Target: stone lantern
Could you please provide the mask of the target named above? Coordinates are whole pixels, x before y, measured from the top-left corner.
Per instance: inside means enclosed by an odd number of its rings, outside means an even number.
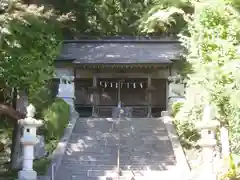
[[[215,137],[216,131],[216,130],[220,125],[219,121],[215,120],[213,120],[213,114],[211,106],[207,106],[204,108],[203,119],[200,123],[197,124],[197,128],[199,129],[201,134],[201,138],[198,143],[202,148],[202,152],[203,166],[204,168],[199,179],[203,179],[216,180],[217,178],[215,169],[214,165],[214,161],[216,154],[216,149],[217,141]]]
[[[21,180],[35,180],[37,179],[37,175],[36,171],[33,170],[34,150],[34,146],[38,143],[39,139],[37,138],[36,133],[38,127],[42,126],[42,120],[38,120],[34,119],[35,112],[36,112],[35,108],[31,103],[27,108],[27,113],[26,118],[22,119],[19,120],[19,124],[23,127],[23,134],[21,139],[20,140],[23,150],[23,160],[22,169],[18,174],[18,179]]]
[[[59,84],[57,97],[61,98],[62,99],[67,103],[68,103],[72,112],[74,111],[75,107],[74,103],[75,97],[75,92],[74,77],[72,76],[63,76],[61,77],[60,78],[60,82]]]

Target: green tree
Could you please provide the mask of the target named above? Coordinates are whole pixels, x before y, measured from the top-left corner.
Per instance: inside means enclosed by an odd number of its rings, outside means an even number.
[[[58,53],[61,42],[61,36],[60,23],[61,17],[56,16],[51,9],[47,9],[42,6],[38,7],[33,5],[29,6],[22,3],[21,1],[15,0],[10,1],[6,0],[2,0],[0,6],[0,81],[3,85],[2,87],[5,92],[10,92],[14,89],[15,94],[12,98],[15,100],[18,92],[23,91],[27,91],[30,99],[33,97],[52,79],[54,71],[54,61]],[[16,156],[18,150],[16,145],[19,144],[19,128],[17,122],[15,125],[13,134],[12,153],[12,165],[17,165]],[[6,103],[5,101],[0,103]]]
[[[148,33],[166,33],[172,35],[176,35],[186,27],[186,22],[184,18],[185,13],[192,13],[193,11],[193,7],[191,3],[187,0],[156,0],[151,4],[153,4],[150,8],[139,20],[140,24],[139,23],[139,28],[141,32]]]
[[[177,14],[182,13],[175,8],[169,8],[173,6],[179,7],[183,7],[187,9],[187,3],[182,3],[181,0],[125,0],[84,0],[86,1],[78,0],[56,0],[52,1],[48,0],[43,0],[37,3],[50,5],[56,9],[57,9],[59,13],[71,13],[73,18],[69,21],[65,29],[69,34],[74,34],[75,37],[84,36],[104,36],[127,35],[134,35],[132,36],[140,35],[155,34],[159,35],[166,31],[173,24],[173,20],[180,19],[182,18]],[[159,31],[147,31],[145,28],[151,26],[151,19],[147,19],[159,11],[157,10],[167,11],[165,12],[169,14],[168,17],[162,17],[163,22],[165,21],[164,25],[162,25]],[[177,31],[176,28],[171,28],[170,33],[174,33]],[[181,27],[181,23],[174,27]],[[167,24],[167,20],[163,20],[164,19],[168,19],[169,21]],[[179,22],[183,22],[185,21],[176,21]],[[154,26],[153,28],[158,26]]]
[[[240,77],[239,72],[240,58],[239,60],[240,22],[239,14],[240,6],[240,2],[235,0],[229,0],[207,1],[202,0],[198,1],[193,0],[189,2],[184,2],[190,7],[185,9],[185,7],[178,4],[173,3],[171,8],[165,8],[173,10],[169,13],[163,9],[155,10],[144,22],[146,25],[144,31],[158,31],[163,27],[164,23],[170,24],[172,19],[166,18],[166,22],[163,17],[169,17],[175,13],[182,15],[183,19],[187,22],[186,26],[181,29],[183,31],[180,36],[182,43],[187,50],[186,61],[190,64],[191,72],[187,77],[186,101],[178,114],[176,118],[182,121],[193,123],[202,119],[202,110],[206,104],[211,104],[215,107],[218,120],[225,126],[229,128],[230,134],[231,147],[233,152],[238,153],[240,149],[240,144],[238,143],[240,139],[240,105],[238,100],[240,95]]]
[[[0,67],[0,81],[5,83],[6,87],[21,89],[26,88],[30,90],[34,89],[38,86],[52,78],[53,72],[53,64],[57,54],[59,52],[60,38],[60,32],[57,28],[57,22],[52,19],[53,17],[52,12],[47,10],[43,7],[31,6],[27,6],[17,1],[5,1],[9,3],[6,7],[6,11],[1,14],[1,45],[0,49],[1,53]]]
[[[201,119],[201,113],[205,104],[211,104],[215,107],[217,117],[225,126],[229,126],[231,137],[232,149],[234,152],[238,152],[240,147],[237,142],[239,141],[240,137],[238,132],[237,132],[240,126],[239,120],[240,116],[239,102],[235,102],[239,95],[239,65],[240,61],[238,52],[239,46],[240,22],[239,13],[235,8],[235,4],[222,0],[217,1],[206,1],[194,2],[194,7],[195,11],[191,18],[188,21],[188,28],[189,36],[182,36],[182,41],[188,50],[187,61],[192,65],[193,73],[189,76],[186,101],[184,106],[181,110],[185,116],[181,116],[192,121]]]

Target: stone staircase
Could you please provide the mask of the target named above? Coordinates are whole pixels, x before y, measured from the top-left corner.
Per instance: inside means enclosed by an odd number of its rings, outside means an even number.
[[[164,123],[160,119],[134,118],[121,121],[117,126],[112,119],[100,118],[80,118],[74,128],[64,156],[62,160],[62,163],[57,171],[55,180],[120,180],[133,180],[144,179],[148,180],[161,179],[175,179],[176,171],[176,163],[172,146],[167,134]],[[118,148],[120,153],[119,160],[120,174],[118,171]],[[117,139],[120,133],[120,141]],[[118,146],[118,142],[120,142],[120,146]]]

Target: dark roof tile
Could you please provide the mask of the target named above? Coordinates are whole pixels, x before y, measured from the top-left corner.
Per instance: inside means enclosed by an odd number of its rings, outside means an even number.
[[[117,42],[111,42],[81,41],[73,42],[69,41],[71,42],[64,43],[61,53],[57,60],[72,60],[74,59],[73,63],[82,64],[100,64],[104,63],[115,64],[124,64],[147,63],[170,63],[175,59],[179,58],[182,51],[182,49],[179,42],[155,42],[157,41],[149,42]]]

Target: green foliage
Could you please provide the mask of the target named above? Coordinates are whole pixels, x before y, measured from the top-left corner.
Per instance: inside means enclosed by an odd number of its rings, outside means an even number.
[[[59,13],[69,13],[72,17],[65,25],[66,32],[75,36],[103,36],[126,35],[142,35],[156,33],[156,31],[151,31],[158,29],[158,33],[168,32],[176,34],[185,24],[182,17],[183,10],[189,10],[188,3],[187,1],[183,2],[180,0],[130,0],[81,0],[43,0],[39,3],[50,5],[59,11]]]
[[[45,146],[46,150],[50,153],[55,149],[59,141],[63,134],[64,130],[68,123],[70,116],[70,109],[68,104],[64,101],[60,99],[56,99],[52,102],[51,100],[44,101],[44,98],[49,96],[49,92],[47,89],[43,89],[39,95],[39,97],[35,97],[34,105],[39,108],[38,111],[39,113],[42,108],[42,113],[38,114],[39,118],[44,119],[44,126],[40,128],[38,134],[44,135],[45,139]],[[1,134],[0,139],[0,144],[2,139],[6,141],[2,141],[8,150],[9,149],[8,144],[12,142],[9,134],[11,134],[12,130],[7,123],[9,121],[6,121],[6,124],[0,123],[0,130]],[[34,169],[37,171],[38,175],[43,175],[46,173],[46,169],[50,163],[50,159],[46,157],[40,159],[34,160]],[[6,179],[12,180],[17,178],[17,172],[8,170],[8,164],[1,164],[0,165],[1,169],[0,174],[2,176]],[[6,159],[5,163],[9,160],[9,154],[0,152],[0,158],[3,160],[5,157]]]
[[[43,87],[38,89],[33,93],[28,95],[29,97],[29,102],[31,102],[35,107],[37,111],[36,113],[36,117],[41,117],[42,119],[41,115],[43,114],[41,114],[44,109],[50,105],[54,101],[54,97],[52,95],[51,90],[47,87],[49,86],[43,86]]]
[[[21,1],[6,1],[6,5],[5,8],[0,15],[0,57],[0,81],[5,83],[5,87],[15,88],[21,90],[28,90],[29,93],[33,93],[47,83],[53,76],[53,63],[59,51],[61,35],[58,22],[52,11],[42,7],[22,5]]]
[[[179,136],[180,141],[183,147],[187,149],[198,147],[197,145],[197,141],[200,139],[200,135],[198,131],[195,126],[194,122],[192,121],[188,121],[190,120],[182,117],[181,113],[179,117],[179,113],[184,104],[184,102],[174,102],[172,106],[172,115],[174,118],[174,123]],[[181,119],[182,118],[184,119]]]
[[[232,154],[230,154],[227,160],[227,162],[230,164],[226,166],[229,167],[226,173],[225,171],[224,174],[220,176],[220,180],[239,180],[240,178],[239,169],[240,171],[239,167],[240,168],[238,164],[236,164],[236,161],[235,163],[234,158]]]
[[[183,102],[176,102],[172,104],[172,109],[171,114],[174,118],[176,115],[180,110],[183,105]]]
[[[54,61],[60,49],[59,49],[61,42],[61,29],[60,31],[61,18],[55,15],[52,9],[48,9],[42,6],[41,7],[33,6],[28,6],[24,4],[19,0],[2,0],[0,3],[0,82],[2,82],[1,87],[5,93],[14,92],[19,92],[24,91],[28,92],[29,99],[38,105],[41,103],[36,100],[42,89],[53,77],[54,69]],[[13,141],[12,146],[12,158],[14,157],[13,154],[18,152],[13,148],[18,147],[13,143],[20,143],[16,141]],[[15,159],[11,159],[13,163]],[[11,98],[16,98],[11,95]]]
[[[45,175],[47,170],[48,165],[51,163],[51,159],[47,158],[40,158],[42,159],[35,160],[33,165],[33,169],[38,173],[38,176]]]
[[[216,118],[229,127],[231,139],[231,147],[234,152],[239,152],[240,148],[239,144],[240,136],[239,130],[240,128],[240,108],[238,99],[239,99],[240,86],[239,75],[239,56],[238,51],[239,47],[240,21],[239,15],[233,5],[223,0],[217,1],[202,1],[194,3],[195,9],[195,13],[188,20],[188,36],[184,35],[180,36],[184,46],[188,49],[187,61],[191,64],[192,70],[187,83],[187,89],[186,102],[179,112],[178,119],[184,119],[189,122],[194,122],[201,120],[203,107],[207,104],[210,104],[214,106],[216,111]]]
[[[176,129],[178,133],[181,144],[184,148],[189,149],[194,148],[198,148],[197,142],[200,138],[200,135],[194,124],[194,123],[188,121],[184,121],[176,120],[175,118],[174,122]]]
[[[76,36],[102,36],[125,35],[138,35],[138,26],[137,21],[145,12],[152,3],[153,0],[145,1],[147,0],[133,0],[129,1],[115,0],[62,0],[56,0],[52,1],[48,0],[42,0],[41,3],[51,5],[54,9],[58,10],[60,14],[64,13],[69,13],[73,16],[66,24],[65,28],[67,32]]]
[[[48,108],[43,111],[44,127],[44,134],[47,142],[53,141],[51,142],[57,141],[60,139],[63,134],[64,130],[68,123],[70,116],[70,108],[68,104],[64,101],[60,99],[56,99]]]
[[[180,32],[186,25],[184,18],[185,13],[190,12],[192,11],[192,7],[190,3],[188,1],[180,0],[166,0],[168,1],[163,0],[163,1],[156,0],[151,4],[153,4],[148,12],[144,14],[144,16],[138,21],[140,21],[140,25],[139,27],[142,32],[150,33],[157,32],[164,33],[162,32],[167,32],[171,34],[176,34]]]
[[[1,120],[0,127],[0,177],[8,171],[7,167],[6,169],[6,164],[9,162],[10,158],[11,148],[11,144],[12,132],[13,126],[12,121],[2,116],[0,116]]]
[[[240,148],[239,139],[240,141],[240,104],[238,100],[240,96],[239,53],[240,22],[239,9],[239,1],[231,0],[207,1],[198,1],[192,0],[190,1],[171,1],[165,5],[166,1],[158,1],[143,19],[141,29],[145,32],[165,31],[166,29],[170,30],[169,26],[173,25],[176,21],[174,15],[178,14],[184,19],[187,23],[187,31],[183,22],[181,27],[182,32],[180,36],[183,46],[188,50],[186,58],[188,67],[184,69],[183,75],[186,79],[186,101],[178,113],[174,112],[176,125],[180,135],[191,142],[191,136],[197,137],[194,126],[195,122],[202,120],[202,115],[203,109],[206,104],[211,104],[215,107],[217,119],[229,127],[231,139],[231,147],[234,152],[239,152]]]

